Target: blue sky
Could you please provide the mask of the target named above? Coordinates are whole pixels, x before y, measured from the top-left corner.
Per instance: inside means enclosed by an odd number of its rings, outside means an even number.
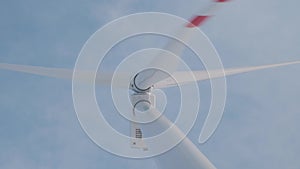
[[[300,168],[298,157],[300,150],[300,135],[298,131],[300,118],[299,110],[300,82],[298,75],[300,71],[300,65],[293,65],[287,67],[265,70],[227,78],[228,93],[224,116],[220,125],[213,137],[206,144],[200,145],[196,142],[208,108],[209,99],[208,82],[199,83],[202,100],[199,118],[189,136],[202,152],[214,163],[217,168],[229,168],[233,169],[244,168],[279,169],[283,168],[296,169]],[[0,70],[0,82],[0,168],[92,168],[126,168],[130,169],[145,168],[155,168],[155,164],[151,159],[143,160],[132,160],[114,156],[97,147],[85,134],[78,123],[72,102],[71,81],[48,78]],[[73,68],[77,57],[83,45],[90,35],[106,23],[119,17],[137,12],[153,11],[170,13],[187,19],[200,10],[205,8],[210,0],[172,1],[149,1],[141,2],[136,0],[90,1],[79,1],[63,0],[43,1],[31,0],[26,1],[16,0],[0,2],[0,38],[0,62],[53,67]],[[208,22],[201,28],[216,46],[225,67],[235,67],[250,66],[300,60],[300,37],[299,8],[300,2],[295,0],[283,1],[262,1],[256,0],[248,1],[236,0],[227,4]],[[107,57],[107,63],[112,64],[134,48],[124,51],[126,47],[119,46]],[[156,46],[156,39],[150,38],[139,47]],[[107,90],[98,89],[104,94],[98,97],[100,101],[105,99],[107,95]],[[201,63],[197,64],[190,60],[191,67],[195,69],[201,69]]]

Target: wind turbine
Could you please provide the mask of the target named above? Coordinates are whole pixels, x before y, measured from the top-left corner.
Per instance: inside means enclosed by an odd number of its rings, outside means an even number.
[[[160,113],[155,108],[152,90],[155,88],[161,89],[178,85],[183,85],[195,81],[200,81],[232,75],[244,73],[259,70],[266,69],[300,63],[300,61],[291,62],[268,65],[250,67],[234,68],[223,70],[216,70],[208,74],[207,71],[193,71],[195,78],[187,78],[190,72],[176,71],[178,63],[178,61],[171,56],[162,58],[160,55],[154,58],[150,64],[155,65],[162,65],[172,73],[173,78],[156,69],[146,69],[136,74],[132,75],[132,80],[130,84],[119,84],[123,87],[129,87],[132,92],[131,99],[134,106],[133,113],[140,110],[138,106],[150,111],[146,112],[155,115]],[[156,161],[161,168],[195,168],[211,169],[215,168],[214,166],[198,149],[188,138],[184,137],[182,141],[178,145],[168,152],[158,157]],[[23,72],[39,75],[57,78],[72,79],[73,75],[73,70],[57,68],[49,68],[33,66],[8,64],[1,63],[0,68],[8,70]],[[216,0],[206,13],[205,15],[196,15],[183,29],[183,33],[189,33],[189,29],[197,29],[196,27],[202,25],[206,19],[210,17],[216,9],[229,0]],[[131,146],[136,148],[140,148],[147,151],[147,145],[143,140],[143,131],[138,124],[133,122],[131,126],[132,135]],[[100,73],[102,74],[96,77],[96,85],[109,85],[111,82],[113,77],[113,73]],[[179,42],[172,41],[167,45],[166,49],[176,55],[180,55],[184,49],[177,46]],[[158,128],[169,128],[174,124],[162,115],[156,122]],[[184,134],[176,126],[172,128],[172,132],[175,137],[182,137]],[[181,159],[184,163],[177,164],[174,167],[173,159]],[[89,72],[82,72],[83,81],[86,76],[89,76]],[[176,77],[177,81],[171,80]]]

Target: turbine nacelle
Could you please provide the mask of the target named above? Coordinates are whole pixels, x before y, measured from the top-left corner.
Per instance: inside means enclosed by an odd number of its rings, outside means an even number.
[[[141,93],[135,93],[130,95],[130,99],[133,107],[132,111],[133,115],[130,124],[131,146],[132,148],[141,149],[144,151],[146,151],[149,149],[143,139],[143,132],[140,126],[140,123],[144,123],[138,119],[145,118],[144,116],[147,116],[147,114],[154,106],[155,108],[155,96],[152,94],[147,92],[143,92]]]

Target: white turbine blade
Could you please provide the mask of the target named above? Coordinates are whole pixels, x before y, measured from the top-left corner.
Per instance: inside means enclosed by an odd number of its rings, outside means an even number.
[[[50,68],[37,66],[21,65],[12,64],[0,63],[0,69],[4,69],[7,70],[20,72],[27,73],[31,74],[44,76],[57,78],[68,79],[72,79],[73,70],[57,68]]]
[[[178,33],[178,37],[180,41],[173,39],[166,45],[165,50],[153,58],[152,62],[150,62],[149,67],[159,68],[169,73],[173,73],[177,69],[179,62],[179,58],[186,47],[179,41],[188,42],[192,37],[193,33],[195,33],[195,28],[200,26],[209,18],[214,15],[217,9],[221,7],[224,3],[229,0],[215,0],[212,4],[204,13],[195,15]],[[142,89],[146,89],[150,87],[154,84],[168,77],[165,73],[160,71],[156,69],[148,69],[138,74],[135,80],[135,84],[137,88]]]
[[[170,150],[160,155],[155,157],[156,162],[158,167],[162,169],[173,169],[177,168],[184,169],[216,169],[216,167],[209,161],[205,155],[201,153],[199,149],[188,139],[180,129],[176,126],[167,118],[162,114],[158,119],[153,122],[153,124],[143,126],[145,133],[154,133],[157,131],[164,131],[167,129],[171,130],[172,135],[166,140],[162,143],[155,143],[159,145],[163,144],[167,144],[169,139],[173,139],[184,138],[180,143]],[[158,116],[155,114],[161,114],[157,110],[153,108],[147,113],[151,113],[155,116]]]
[[[37,75],[55,78],[64,79],[68,79],[72,80],[73,72],[73,70],[71,69],[56,68],[52,68],[36,66],[22,65],[12,64],[0,63],[0,69],[8,70],[13,71],[20,72]],[[107,86],[111,84],[113,73],[108,72],[102,73],[104,72],[99,72],[101,73],[98,73],[96,78],[95,81],[96,85],[102,86],[105,85]],[[124,80],[123,78],[119,79],[117,79],[118,82],[116,87],[127,87],[130,85],[126,82],[125,77],[129,76],[129,74],[125,73],[123,74],[116,77],[124,77]],[[81,79],[79,80],[83,82],[88,82],[88,79],[92,78],[91,76],[91,72],[89,71],[84,71],[80,72],[80,74]]]
[[[158,68],[167,72],[171,73],[175,71],[176,71],[179,62],[179,58],[182,53],[186,47],[180,42],[174,39],[172,39],[163,50],[159,54],[155,56],[148,66],[150,68]],[[142,89],[146,89],[153,85],[155,83],[159,81],[168,77],[166,73],[162,72],[157,69],[147,69],[147,70],[140,72],[137,76],[135,80],[135,83],[138,88]],[[193,30],[186,28],[180,32],[180,39],[187,41],[190,37],[191,34]]]
[[[203,153],[201,153],[199,149],[192,143],[190,139],[186,137],[184,140],[175,147],[169,151],[155,158],[158,167],[162,169],[172,169],[176,168],[185,169],[216,169],[216,168],[208,159]]]
[[[237,68],[233,68],[221,70],[215,70],[209,71],[209,73],[206,71],[192,71],[193,75],[194,73],[195,79],[189,76],[191,72],[174,72],[172,76],[174,77],[170,79],[170,77],[159,82],[154,85],[155,88],[163,88],[170,87],[178,85],[183,85],[191,82],[198,81],[202,81],[227,76],[245,73],[260,70],[273,68],[278,67],[291,65],[296,64],[300,64],[300,61],[293,61],[295,62],[290,62],[275,64],[258,66],[248,67]],[[174,78],[175,79],[177,80],[175,82]]]

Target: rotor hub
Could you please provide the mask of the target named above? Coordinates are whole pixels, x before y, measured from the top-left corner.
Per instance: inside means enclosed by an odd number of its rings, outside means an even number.
[[[137,77],[138,77],[140,73],[137,73],[132,80],[130,84],[130,89],[136,93],[143,93],[148,94],[146,93],[151,93],[152,89],[153,89],[153,85],[149,86],[145,88],[139,86],[137,82]]]

